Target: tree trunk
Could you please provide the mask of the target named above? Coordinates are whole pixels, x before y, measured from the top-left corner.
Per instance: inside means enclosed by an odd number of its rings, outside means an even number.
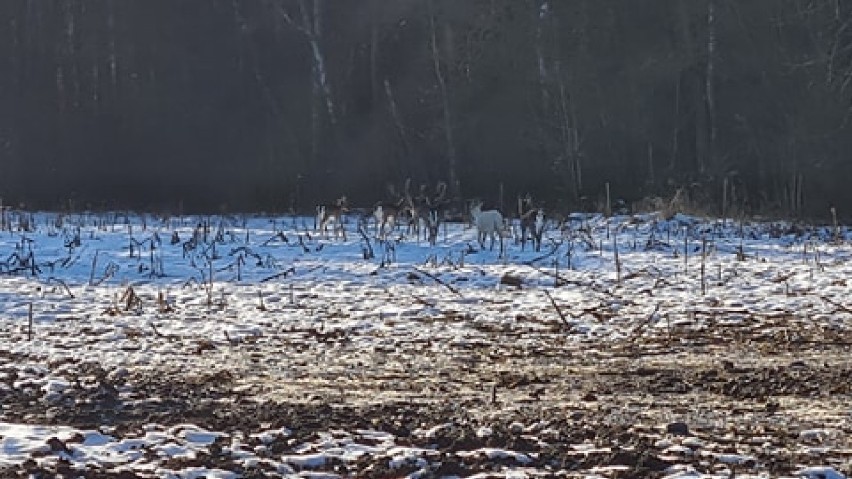
[[[678,72],[675,84],[674,99],[674,109],[671,146],[669,166],[670,172],[674,172],[678,161],[678,150],[679,146],[678,142],[678,138],[680,130],[680,113],[681,91],[681,81],[680,72]]]
[[[303,24],[303,28],[309,43],[312,55],[314,79],[322,98],[329,121],[333,126],[337,122],[333,97],[328,75],[325,57],[322,51],[321,45],[322,37],[322,0],[312,0],[312,13],[309,12],[304,0],[300,0],[300,9],[302,14]]]
[[[549,107],[549,95],[547,87],[547,80],[548,74],[547,69],[547,65],[544,54],[543,37],[545,23],[549,17],[550,11],[549,1],[543,0],[538,7],[536,27],[535,47],[538,71],[538,78],[541,100],[542,113],[548,111]]]
[[[117,91],[118,73],[118,65],[116,47],[114,0],[107,0],[107,19],[108,41],[108,61],[110,73],[111,84],[113,88],[113,95],[116,95]]]
[[[75,16],[73,0],[67,0],[65,7],[66,35],[66,60],[69,66],[71,89],[71,103],[72,109],[77,107],[79,103],[80,93],[81,89],[80,84],[80,75],[78,63],[78,54],[75,45],[77,34],[77,19]]]
[[[379,46],[380,39],[379,32],[379,25],[375,17],[377,14],[376,2],[374,0],[371,4],[373,10],[370,37],[370,72],[371,94],[371,105],[374,109],[378,106],[380,99],[380,83],[378,77],[378,68]],[[387,79],[384,85],[388,85]]]
[[[712,171],[716,166],[716,139],[717,135],[716,118],[715,87],[714,74],[715,74],[716,34],[715,0],[708,0],[707,9],[707,15],[706,74],[705,82],[707,117],[708,136],[707,143],[707,165]]]
[[[403,147],[403,153],[406,157],[410,157],[411,148],[410,148],[406,132],[397,104],[390,81],[386,78],[384,81],[384,87],[389,109],[401,143]]]
[[[648,169],[648,182],[652,187],[656,184],[656,180],[654,164],[654,150],[653,143],[649,140],[647,143]]]
[[[443,117],[444,129],[447,152],[449,192],[451,197],[457,199],[461,197],[461,190],[458,176],[457,165],[457,161],[450,101],[447,83],[441,68],[440,54],[438,45],[435,18],[432,0],[428,0],[428,7],[430,30],[430,42],[434,71],[440,94],[443,113]]]
[[[322,13],[322,0],[311,0],[310,9],[306,0],[297,0],[300,14],[300,21],[296,21],[286,9],[281,0],[272,0],[271,4],[273,8],[283,19],[286,23],[305,36],[311,53],[311,125],[310,160],[312,164],[317,164],[320,154],[320,140],[324,131],[321,111],[325,110],[329,124],[333,125],[337,124],[336,108],[328,75],[326,60],[321,46],[323,32]]]
[[[583,181],[581,155],[579,141],[578,121],[575,108],[565,85],[564,75],[559,71],[559,78],[560,109],[561,119],[561,135],[563,147],[563,156],[567,158],[567,180],[569,191],[568,191],[570,199],[574,201],[578,200],[581,194]]]
[[[705,87],[698,79],[698,74],[697,74],[692,86],[693,88],[693,97],[696,105],[695,122],[695,152],[697,171],[701,176],[707,171],[708,163],[708,151],[709,147],[707,121],[707,106],[708,106]]]

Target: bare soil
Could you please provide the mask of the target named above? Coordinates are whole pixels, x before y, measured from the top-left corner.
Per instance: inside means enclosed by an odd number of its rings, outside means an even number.
[[[147,423],[169,425],[193,423],[211,430],[250,434],[263,428],[287,427],[294,433],[267,446],[270,457],[291,453],[294,447],[326,431],[371,429],[392,433],[399,444],[435,448],[428,478],[499,471],[503,460],[456,454],[490,446],[530,454],[541,477],[575,477],[591,472],[608,477],[662,477],[676,465],[686,465],[707,474],[791,476],[804,465],[825,465],[852,476],[852,339],[828,330],[784,331],[784,327],[708,328],[701,331],[677,331],[602,344],[565,340],[570,334],[556,324],[541,334],[540,349],[514,348],[512,331],[492,331],[482,343],[409,344],[363,352],[353,364],[346,334],[330,335],[322,340],[327,350],[312,363],[289,360],[287,351],[300,346],[281,338],[231,345],[231,354],[243,356],[248,366],[240,368],[106,371],[97,364],[76,364],[75,385],[61,404],[46,404],[37,392],[18,387],[3,397],[2,421],[57,424],[87,428],[114,427],[111,434],[121,437],[137,435]],[[388,468],[387,460],[364,459],[353,463],[330,463],[320,469],[346,477],[383,478],[400,477],[411,471]],[[30,462],[3,470],[3,476],[16,477],[82,474],[86,477],[148,477],[141,473],[94,468],[82,473]],[[234,471],[246,477],[274,477],[276,473],[261,467],[245,469],[216,444],[191,464]],[[429,438],[415,432],[444,424]],[[484,426],[492,429],[491,435],[476,434]],[[276,369],[263,365],[273,355]],[[21,358],[4,357],[5,364]],[[198,356],[211,352],[199,347]],[[16,378],[5,376],[10,387]]]

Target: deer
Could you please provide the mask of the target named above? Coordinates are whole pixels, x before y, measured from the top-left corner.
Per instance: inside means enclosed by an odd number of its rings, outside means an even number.
[[[383,201],[376,204],[373,213],[376,223],[376,233],[377,237],[384,238],[388,233],[396,228],[397,220],[409,213],[411,201],[408,193],[410,185],[410,177],[405,182],[405,196],[400,195],[393,184],[387,184],[387,193],[391,201]]]
[[[417,216],[425,222],[427,239],[430,245],[435,246],[437,239],[440,223],[444,213],[443,209],[448,202],[446,197],[447,193],[447,184],[440,180],[436,185],[434,196],[427,193],[428,186],[422,184],[419,197],[418,195],[419,211]]]
[[[420,185],[418,194],[413,199],[406,189],[406,199],[410,214],[408,228],[408,233],[415,235],[417,241],[421,240],[421,232],[423,232],[423,239],[428,238],[428,228],[430,205],[430,196],[428,192],[428,185],[424,183]],[[426,223],[426,228],[422,228],[422,223]]]
[[[413,198],[410,191],[410,178],[407,179],[404,188],[403,199],[403,214],[407,215],[408,219],[406,234],[409,235],[415,234],[415,238],[419,240],[420,234],[420,222],[424,215],[420,204],[419,203],[419,195],[417,203]],[[421,193],[425,190],[425,185],[421,185],[420,189]]]
[[[545,221],[543,209],[534,207],[532,196],[528,193],[522,197],[518,196],[518,211],[520,222],[520,239],[523,252],[528,235],[532,239],[533,247],[536,252],[540,252],[541,243],[545,225]]]
[[[480,247],[484,248],[484,241],[486,236],[490,237],[490,250],[493,250],[495,236],[500,237],[500,251],[502,255],[504,250],[503,239],[503,215],[497,210],[482,210],[482,201],[474,201],[470,209],[470,212],[473,222],[477,229]]]
[[[317,228],[322,234],[327,236],[327,227],[330,222],[336,235],[341,234],[345,242],[346,239],[345,230],[343,226],[343,216],[348,210],[348,200],[344,194],[332,204],[323,204],[316,206],[317,213],[316,222]]]

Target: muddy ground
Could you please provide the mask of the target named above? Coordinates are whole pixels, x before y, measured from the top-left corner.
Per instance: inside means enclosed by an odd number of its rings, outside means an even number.
[[[398,445],[434,448],[427,467],[389,468],[387,459],[365,457],[353,462],[329,462],[311,471],[335,473],[344,477],[391,478],[421,469],[422,477],[463,476],[489,472],[500,478],[511,460],[458,453],[490,447],[526,453],[533,459],[525,471],[536,477],[579,477],[592,474],[608,477],[662,477],[689,467],[706,474],[792,476],[804,466],[828,466],[852,476],[852,339],[843,333],[824,330],[785,332],[784,328],[709,328],[699,331],[646,335],[600,344],[564,340],[571,334],[554,322],[541,334],[540,349],[514,348],[512,331],[492,331],[482,344],[400,344],[392,348],[364,351],[353,365],[352,355],[341,355],[349,343],[346,334],[322,336],[315,362],[290,360],[290,352],[299,346],[284,335],[226,346],[189,344],[175,340],[174,348],[194,348],[184,369],[106,370],[94,363],[45,365],[74,372],[73,385],[60,402],[45,403],[39,391],[20,386],[11,367],[5,367],[2,421],[73,426],[83,429],[107,428],[114,437],[134,437],[148,424],[171,425],[190,423],[231,434],[286,426],[293,434],[268,444],[263,453],[277,458],[329,431],[377,430],[393,434]],[[122,471],[91,465],[86,471],[72,470],[61,462],[47,466],[30,461],[3,469],[3,477],[50,477],[64,472],[69,477],[148,477],[145,472]],[[266,466],[244,467],[216,443],[189,464],[233,471],[245,477],[275,477],[277,472]],[[242,358],[240,368],[227,365],[204,371],[191,367],[192,358],[218,352]],[[251,366],[272,354],[278,368]],[[5,354],[4,365],[26,359]],[[59,444],[51,449],[73,448],[73,444]]]

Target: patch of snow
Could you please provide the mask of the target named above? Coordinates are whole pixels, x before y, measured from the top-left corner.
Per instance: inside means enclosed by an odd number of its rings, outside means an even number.
[[[799,470],[797,473],[800,477],[807,479],[848,479],[845,475],[830,467],[816,466],[818,467],[807,467]]]

